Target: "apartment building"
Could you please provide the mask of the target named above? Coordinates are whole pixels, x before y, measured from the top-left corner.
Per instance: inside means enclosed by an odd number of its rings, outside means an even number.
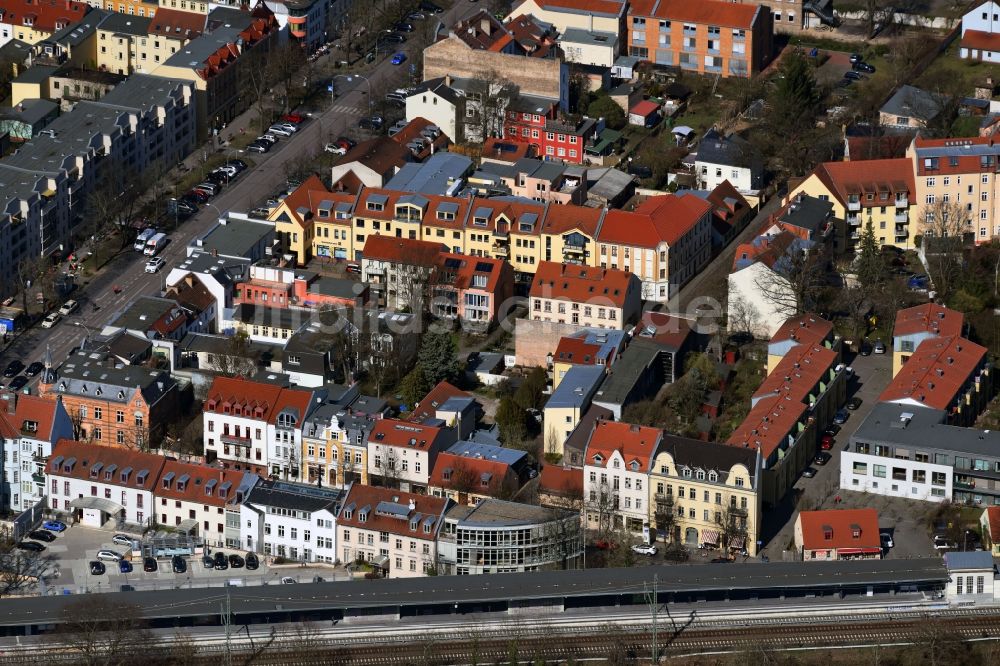
[[[428,483],[428,494],[440,497],[446,497],[459,505],[475,506],[490,498],[511,499],[520,489],[522,480],[527,479],[527,454],[523,451],[469,441],[460,441],[447,449],[439,453],[434,464]]]
[[[834,203],[831,215],[846,222],[846,249],[854,249],[865,227],[871,223],[879,243],[891,245],[904,249],[913,249],[915,237],[924,232],[918,216],[919,194],[915,188],[914,167],[910,158],[825,162],[816,167],[809,176],[788,194],[789,201],[801,193]]]
[[[157,0],[87,0],[86,4],[98,9],[102,8],[110,12],[117,12],[124,15],[143,17],[153,17],[159,9],[160,6]]]
[[[964,59],[992,62],[1000,61],[1000,6],[996,2],[988,1],[970,9],[963,15],[961,23],[961,34],[959,56]]]
[[[606,369],[600,366],[576,365],[568,370],[545,404],[542,421],[545,425],[544,444],[546,453],[562,458],[565,453],[564,447],[566,442],[581,423],[606,375]]]
[[[70,26],[80,22],[91,8],[87,3],[72,0],[3,0],[0,4],[0,47],[13,39],[31,44],[35,44]]]
[[[755,77],[771,60],[774,53],[772,13],[760,5],[737,4],[713,0],[692,3],[681,0],[634,0],[629,6],[627,22],[629,55],[660,65],[671,66],[701,74],[742,77]]]
[[[790,352],[795,351],[803,346],[816,345],[839,351],[840,340],[834,330],[832,322],[812,313],[807,313],[786,319],[772,336],[768,343],[767,371],[769,375],[774,372],[777,366]]]
[[[640,286],[638,278],[628,271],[558,263],[544,261],[538,265],[529,295],[528,318],[533,321],[545,321],[594,328],[606,328],[622,330],[636,321],[641,307]]]
[[[578,512],[491,499],[486,499],[474,506],[454,505],[446,512],[438,543],[438,572],[443,575],[473,575],[493,573],[575,569],[583,567],[584,554],[583,535]]]
[[[756,556],[761,528],[761,483],[762,461],[760,449],[737,447],[691,439],[664,433],[662,445],[652,460],[648,485],[648,519],[658,538],[693,548],[716,548],[727,554],[744,550],[752,556]]]
[[[595,260],[603,268],[629,270],[639,277],[642,283],[641,299],[665,302],[675,296],[680,288],[696,275],[711,259],[711,244],[712,205],[702,198],[689,194],[679,196],[671,194],[649,198],[632,211],[608,210],[597,236],[599,252]]]
[[[255,472],[290,478],[299,478],[301,473],[302,427],[316,403],[313,392],[284,388],[271,384],[249,380],[241,377],[233,378],[217,376],[212,383],[203,406],[204,439],[205,451],[210,460],[220,460],[225,468]]]
[[[514,274],[510,264],[504,260],[486,257],[472,257],[448,252],[439,254],[432,290],[431,312],[437,317],[459,320],[466,327],[482,330],[488,328],[505,315],[512,302],[514,291]],[[481,219],[485,226],[486,216],[479,217],[474,214],[473,221],[474,226]]]
[[[551,358],[551,373],[553,390],[557,389],[559,384],[573,366],[579,365],[590,366],[597,366],[607,369],[619,358],[624,348],[627,337],[625,331],[615,331],[604,329],[586,329],[576,334],[560,338]]]
[[[119,13],[111,14],[97,26],[96,49],[96,64],[103,70],[125,75],[136,73],[150,73],[205,30],[206,16],[202,14],[168,8],[162,8],[155,16],[145,17]]]
[[[75,437],[80,440],[113,447],[142,450],[157,447],[165,434],[169,423],[173,422],[180,408],[178,383],[169,373],[138,366],[116,367],[117,360],[103,357],[95,359],[83,352],[70,356],[57,370],[52,366],[50,356],[46,351],[45,366],[38,385],[38,395],[52,399],[59,397],[73,424]]]
[[[318,176],[314,175],[308,178],[273,209],[267,218],[275,224],[275,235],[279,242],[281,254],[293,254],[297,265],[305,266],[313,256],[328,258],[346,259],[349,255],[350,211],[354,196],[329,191]],[[342,211],[348,213],[346,224],[340,223]]]
[[[53,448],[51,457],[46,464],[46,481],[50,506],[55,515],[70,515],[85,526],[99,528],[112,519],[119,525],[132,525],[141,530],[155,523],[157,482],[167,461],[165,457],[122,448],[103,446],[81,441],[59,440]]]
[[[505,111],[503,138],[514,143],[528,144],[535,155],[548,161],[556,160],[568,164],[584,164],[584,148],[590,139],[604,130],[605,126],[603,119],[582,118],[572,119],[559,115],[554,105],[546,110],[544,103],[539,109],[537,102],[513,102]]]
[[[649,475],[655,458],[661,449],[664,434],[660,429],[598,419],[594,425],[584,454],[584,508],[586,529],[602,532],[621,527],[631,532],[642,533],[649,528]]]
[[[441,254],[447,250],[447,246],[433,241],[425,241],[377,234],[367,239],[361,267],[362,279],[369,284],[375,302],[381,307],[397,310],[409,309],[414,312],[420,312],[428,307],[428,291],[436,280],[436,270]],[[427,200],[419,195],[400,196],[398,207],[404,210],[412,209],[408,204],[415,199],[424,204]]]
[[[406,578],[437,573],[438,551],[438,538],[443,526],[445,514],[451,503],[448,499],[384,488],[355,484],[351,484],[336,520],[339,532],[338,546],[342,563],[366,562],[378,569],[386,578]]]
[[[429,480],[439,453],[455,442],[457,433],[453,428],[411,422],[385,418],[377,421],[368,436],[368,475],[380,478],[383,485],[396,487],[408,492],[427,492]]]
[[[48,399],[3,390],[0,394],[0,447],[3,457],[2,480],[0,484],[0,508],[3,512],[16,514],[29,509],[46,496],[45,467],[54,446],[60,440],[73,438],[73,425],[60,399]]]
[[[522,157],[512,163],[484,161],[476,172],[468,178],[469,185],[475,187],[479,194],[487,195],[508,194],[518,197],[522,197],[543,203],[568,204],[584,205],[587,200],[587,184],[581,173],[575,171],[570,173],[570,167],[554,162]]]
[[[273,2],[268,5],[271,10],[275,12],[276,18],[281,27],[287,27],[292,42],[299,44],[308,53],[313,52],[326,41],[327,31],[330,25],[338,25],[329,21],[333,3],[320,0],[284,0],[280,2]],[[282,17],[280,12],[285,12],[286,16]]]
[[[893,378],[899,373],[902,367],[925,340],[942,336],[961,337],[965,331],[964,314],[932,302],[897,311],[894,325],[892,343],[893,362],[892,369]]]
[[[795,521],[794,532],[795,547],[803,561],[855,560],[860,559],[882,559],[883,550],[879,531],[877,511],[871,507],[862,509],[850,509],[807,511],[800,512]]]
[[[524,14],[530,15],[543,22],[552,25],[558,33],[563,33],[572,28],[588,31],[604,32],[621,35],[624,31],[627,3],[622,0],[524,0],[514,5],[508,19]]]
[[[154,493],[156,503],[152,519],[157,524],[175,529],[180,532],[199,536],[206,545],[220,548],[225,546],[226,512],[243,500],[260,479],[256,474],[235,470],[215,469],[199,464],[184,462],[168,458],[164,462]]]
[[[912,171],[916,186],[915,197],[917,205],[916,218],[923,226],[923,221],[936,212],[964,215],[965,232],[973,235],[977,244],[990,241],[1000,233],[1000,178],[996,172],[1000,162],[1000,146],[995,146],[990,137],[978,137],[947,139],[928,139],[916,137],[907,150],[907,160]],[[917,233],[928,233],[924,228]],[[935,226],[929,225],[932,232]]]
[[[333,564],[339,560],[337,545],[337,517],[345,493],[342,489],[277,481],[261,481],[249,491],[239,509],[239,548],[269,556],[282,557],[295,561]]]

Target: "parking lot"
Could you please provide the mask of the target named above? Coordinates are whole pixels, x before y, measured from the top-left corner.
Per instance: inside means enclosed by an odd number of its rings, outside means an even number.
[[[107,572],[98,576],[90,573],[90,562],[95,561],[98,550],[112,550],[123,554],[130,549],[126,546],[112,544],[114,534],[126,534],[139,540],[141,535],[75,525],[58,535],[55,541],[46,544],[46,550],[43,554],[46,564],[41,594],[66,594],[107,591],[166,589],[181,587],[219,587],[227,585],[241,585],[281,584],[283,578],[289,578],[298,583],[308,583],[318,576],[328,581],[349,578],[344,569],[330,566],[269,565],[268,558],[259,555],[260,567],[252,572],[243,567],[220,570],[205,568],[200,554],[184,557],[186,568],[185,573],[173,573],[170,557],[158,558],[156,572],[144,572],[142,558],[137,555],[130,560],[133,570],[122,574],[116,561],[103,561]],[[212,553],[220,552],[245,556],[245,552],[213,548]]]

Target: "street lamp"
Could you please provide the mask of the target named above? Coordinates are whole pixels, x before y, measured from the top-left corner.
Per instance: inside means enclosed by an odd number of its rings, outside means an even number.
[[[214,204],[209,202],[205,202],[204,205],[212,207],[217,213],[219,221],[225,217],[222,213],[220,209]]]
[[[85,344],[87,340],[91,337],[95,337],[91,329],[85,324],[79,321],[74,321],[73,323],[75,326],[84,328],[86,332],[84,343]]]

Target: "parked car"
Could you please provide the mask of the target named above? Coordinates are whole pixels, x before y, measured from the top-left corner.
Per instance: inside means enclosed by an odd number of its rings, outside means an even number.
[[[391,61],[391,65],[400,65],[405,62],[407,58],[405,53],[401,52],[397,52],[392,56]]]
[[[933,539],[933,545],[936,550],[953,550],[957,548],[955,543],[948,541],[947,537],[943,535],[935,535]]]
[[[325,152],[334,154],[339,155],[345,155],[348,150],[344,147],[334,143],[327,143],[324,147]]]
[[[53,533],[45,530],[35,530],[28,533],[28,538],[33,539],[39,541],[50,542],[55,541],[56,537]]]
[[[298,582],[293,578],[288,576],[287,576],[281,578],[281,583],[284,584],[294,584]]]
[[[6,378],[11,378],[19,374],[25,367],[24,363],[22,361],[15,359],[10,362],[4,371],[3,376]]]
[[[209,569],[214,569],[214,560],[211,555],[205,554],[202,558],[202,563],[204,568]]]
[[[848,410],[854,411],[860,408],[862,401],[859,397],[853,397],[847,402],[846,406]]]
[[[821,450],[831,450],[834,445],[834,438],[828,435],[823,435],[821,439]]]
[[[813,462],[818,465],[822,466],[827,464],[831,458],[831,455],[828,453],[822,451],[816,455]]]
[[[370,117],[363,117],[359,120],[358,125],[360,128],[372,130],[377,130],[381,129],[384,123],[384,119],[380,116],[372,116]]]
[[[272,127],[279,127],[293,134],[299,131],[300,128],[295,124],[290,122],[280,122]]]
[[[16,377],[8,384],[8,388],[13,391],[20,391],[30,380],[26,377],[22,375]]]
[[[348,262],[345,267],[345,270],[347,273],[360,274],[362,273],[360,265],[355,262]]]
[[[156,572],[158,569],[158,565],[157,560],[153,557],[145,557],[144,560],[143,568],[145,572]]]
[[[347,137],[342,136],[337,138],[334,142],[338,145],[345,147],[347,149],[353,148],[356,144],[356,142]]]
[[[711,563],[731,563],[731,560],[728,558],[722,557],[718,557],[710,560]]]
[[[65,302],[59,309],[59,313],[62,315],[67,316],[71,314],[78,309],[79,305],[78,301],[71,299]]]
[[[158,272],[163,265],[164,265],[165,261],[162,257],[153,257],[148,260],[145,266],[145,273],[154,273]]]
[[[881,340],[877,340],[873,346],[873,350],[874,354],[886,354],[886,346]]]
[[[299,124],[303,123],[307,118],[297,113],[290,113],[281,116],[280,120],[288,123]]]
[[[185,560],[182,556],[178,555],[174,555],[171,562],[172,564],[172,569],[175,574],[184,574],[187,570],[187,565]]]
[[[872,353],[872,348],[871,344],[866,341],[863,341],[860,348],[859,352],[861,356],[868,356]]]
[[[443,9],[434,3],[426,0],[419,4],[419,8],[420,10],[429,14],[439,14],[443,13]]]
[[[224,570],[228,569],[228,562],[225,554],[221,552],[217,552],[214,557],[214,568],[217,570]]]
[[[47,329],[51,328],[61,320],[61,316],[58,312],[53,312],[46,316],[43,320],[41,326]]]
[[[127,560],[122,559],[124,560],[120,560],[118,564],[120,573],[130,573],[133,571],[133,567],[131,563]]]
[[[40,543],[33,541],[20,541],[16,546],[17,549],[34,552],[41,552],[45,550],[45,546]]]
[[[863,61],[863,56],[860,54],[856,53],[852,53],[849,58],[851,63],[855,63]]]
[[[89,570],[92,575],[103,575],[106,571],[105,565],[101,562],[97,561],[91,561],[89,564]]]
[[[862,80],[866,78],[863,74],[852,70],[844,72],[843,78],[846,80],[857,81]]]
[[[202,204],[206,203],[210,197],[208,193],[198,188],[194,188],[188,191],[183,197],[193,203]]]
[[[248,552],[245,557],[245,565],[247,570],[255,570],[259,568],[259,560],[256,554],[251,552]]]
[[[632,551],[638,554],[652,556],[657,554],[658,550],[657,545],[647,544],[636,544],[631,547]]]
[[[242,568],[245,566],[245,562],[244,558],[237,554],[230,554],[228,558],[228,563],[231,568]]]
[[[262,141],[273,145],[277,143],[279,139],[276,135],[265,133],[256,139],[256,141]]]
[[[383,42],[390,43],[401,44],[406,42],[406,37],[398,33],[390,32],[388,33],[384,33],[379,35],[377,39],[378,42]]]
[[[862,61],[852,63],[853,70],[870,74],[876,71],[875,67],[869,64]]]
[[[268,152],[270,149],[270,144],[265,142],[255,142],[247,145],[247,151],[262,154]]]
[[[845,424],[849,417],[849,413],[847,410],[841,409],[836,412],[832,422],[837,425],[841,425]]]
[[[102,549],[97,551],[97,555],[96,556],[98,560],[104,560],[117,562],[124,558],[118,552],[106,549]]]
[[[45,521],[42,526],[44,529],[55,532],[61,532],[66,530],[68,528],[62,521]]]
[[[890,549],[894,547],[894,542],[891,535],[887,532],[881,532],[880,535],[881,544],[884,549]]]
[[[393,29],[397,32],[406,33],[414,32],[414,28],[412,24],[404,22],[399,23],[395,24]]]
[[[424,12],[412,12],[406,17],[408,21],[415,21],[424,20],[428,17]]]
[[[293,135],[293,131],[285,129],[283,126],[272,125],[267,131],[280,137],[289,137]]]
[[[239,159],[234,159],[226,162],[224,166],[232,166],[236,168],[240,172],[248,168],[248,164],[244,161]]]
[[[29,377],[33,377],[39,374],[44,368],[44,363],[37,361],[30,364],[25,371],[25,375]]]
[[[116,534],[112,537],[111,541],[113,544],[132,547],[133,543],[133,539],[125,534]]]
[[[802,476],[806,478],[813,478],[817,474],[817,470],[811,467],[807,467],[802,473]]]

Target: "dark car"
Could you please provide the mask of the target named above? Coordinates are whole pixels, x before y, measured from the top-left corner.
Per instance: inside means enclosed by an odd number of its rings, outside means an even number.
[[[406,37],[401,34],[393,32],[394,33],[386,33],[379,35],[377,42],[390,43],[401,44],[406,42]]]
[[[29,379],[22,375],[16,377],[8,384],[8,388],[13,391],[19,391],[28,383]]]
[[[209,197],[208,193],[197,189],[192,189],[183,195],[182,199],[193,203],[202,204],[208,201]]]
[[[438,14],[443,13],[443,9],[432,2],[425,1],[420,3],[419,8],[421,11],[430,13],[431,14]]]
[[[181,574],[186,572],[187,568],[186,562],[182,556],[178,555],[174,555],[172,558],[172,568],[174,573]]]
[[[712,563],[730,563],[731,561],[730,559],[722,557],[718,557],[711,560],[709,561]]]
[[[103,575],[106,571],[105,565],[101,562],[97,561],[91,561],[89,564],[89,570],[92,575]]]
[[[861,62],[863,60],[863,56],[861,54],[855,53],[851,53],[849,59],[852,64],[857,62]]]
[[[341,136],[336,139],[334,143],[349,150],[351,148],[356,147],[356,142],[349,138],[344,136]]]
[[[247,570],[255,570],[259,568],[259,560],[256,554],[248,552],[245,558],[245,565]]]
[[[216,552],[214,559],[214,568],[217,570],[224,570],[228,569],[228,562],[225,554],[221,552]]]
[[[821,450],[831,450],[834,445],[834,440],[832,436],[827,435],[823,435],[821,439]]]
[[[33,377],[39,374],[44,368],[44,364],[38,361],[37,361],[30,364],[25,371],[25,374],[29,377]]]
[[[28,538],[40,541],[51,542],[56,540],[56,536],[51,532],[44,530],[36,530],[28,533]]]
[[[394,28],[395,31],[400,32],[409,33],[414,31],[414,28],[412,24],[404,22],[400,22],[395,25]]]
[[[358,126],[363,129],[373,130],[373,131],[381,129],[383,125],[383,120],[378,116],[373,116],[371,117],[362,117],[358,122]]]
[[[41,544],[34,541],[20,541],[16,546],[17,549],[28,551],[37,552],[41,552],[45,550],[45,546]]]
[[[268,152],[270,149],[270,143],[262,141],[258,141],[250,144],[246,147],[248,151],[262,154]]]
[[[22,361],[15,359],[9,363],[4,371],[3,376],[6,378],[11,378],[19,374],[25,367],[24,363]]]
[[[229,175],[223,172],[211,172],[205,176],[207,181],[218,184],[223,184],[228,183],[231,178]]]
[[[856,71],[868,73],[875,73],[876,70],[875,67],[862,61],[853,63],[852,67]]]
[[[214,561],[211,555],[206,554],[202,556],[202,561],[204,568],[209,569],[214,568]]]
[[[814,459],[814,464],[821,465],[826,465],[831,458],[830,454],[823,452],[819,452]]]
[[[860,352],[859,352],[861,356],[867,356],[871,355],[872,351],[872,346],[867,342],[863,342],[860,348]]]
[[[242,568],[245,566],[245,562],[244,558],[237,554],[230,554],[228,558],[228,563],[231,568]]]
[[[861,407],[862,401],[859,397],[852,397],[846,404],[847,409],[854,411]]]
[[[120,560],[118,564],[120,573],[131,573],[133,570],[133,565],[129,561],[122,559],[124,560]]]
[[[158,564],[156,558],[151,557],[144,558],[143,570],[146,572],[156,572],[158,569]]]
[[[853,80],[857,81],[865,79],[864,75],[863,75],[858,72],[854,71],[848,71],[844,73],[843,78],[846,80]]]
[[[824,434],[833,437],[840,433],[841,427],[836,425],[830,425],[824,430]]]

